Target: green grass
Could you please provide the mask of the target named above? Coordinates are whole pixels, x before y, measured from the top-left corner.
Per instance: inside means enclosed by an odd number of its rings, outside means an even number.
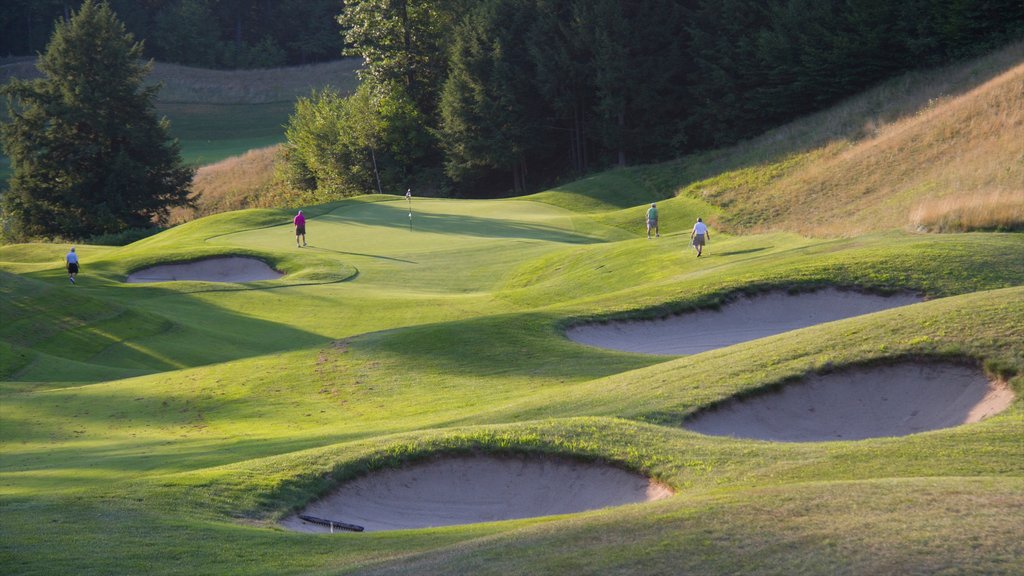
[[[663,238],[647,241],[638,225],[652,192],[618,191],[649,176],[625,171],[523,199],[483,201],[414,199],[411,206],[401,197],[373,196],[307,208],[309,248],[295,249],[289,211],[251,210],[206,217],[124,247],[78,246],[84,269],[78,286],[70,287],[59,265],[65,245],[0,246],[0,561],[10,573],[284,574],[785,573],[1015,573],[1023,569],[1024,497],[1024,406],[1019,399],[1005,413],[977,424],[902,437],[848,442],[789,444],[701,436],[679,426],[689,413],[731,397],[777,386],[811,372],[921,358],[964,360],[1010,380],[1019,397],[1024,391],[1024,238],[1016,234],[912,235],[893,231],[828,241],[791,235],[713,236],[708,258],[696,259],[685,245],[691,219],[709,207],[681,198],[661,201]],[[566,516],[390,533],[323,535],[293,534],[275,527],[276,520],[358,474],[443,453],[553,453],[616,463],[659,479],[678,490],[671,500]],[[733,295],[772,289],[809,289],[826,285],[921,292],[928,301],[688,357],[661,357],[595,349],[567,341],[561,328],[580,321],[656,316],[715,305]],[[147,265],[227,254],[256,256],[288,273],[281,280],[225,285],[197,282],[126,285],[124,275]]]
[[[187,164],[200,165],[210,164],[232,156],[237,156],[249,150],[278,144],[285,140],[284,128],[294,108],[293,102],[281,102],[258,104],[214,104],[161,102],[157,108],[158,114],[167,117],[171,124],[170,135],[181,142],[183,159]]]

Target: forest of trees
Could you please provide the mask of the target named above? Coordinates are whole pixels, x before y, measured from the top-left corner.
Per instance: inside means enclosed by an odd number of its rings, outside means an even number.
[[[366,193],[381,186],[391,191],[412,187],[427,193],[505,194],[526,192],[558,180],[610,166],[651,162],[733,142],[826,106],[886,78],[915,67],[932,66],[980,53],[1024,35],[1024,4],[1016,0],[540,0],[348,0],[340,18],[348,54],[361,56],[365,64],[361,92],[347,100],[325,92],[305,101],[292,119],[287,152],[292,183],[304,188],[326,188],[341,194]]]
[[[110,6],[137,40],[144,40],[146,56],[160,61],[209,68],[257,68],[304,64],[338,59],[341,51],[341,30],[336,18],[341,9],[341,0],[109,0]],[[34,55],[44,50],[57,19],[66,19],[79,8],[83,0],[4,0],[0,16],[0,56]]]

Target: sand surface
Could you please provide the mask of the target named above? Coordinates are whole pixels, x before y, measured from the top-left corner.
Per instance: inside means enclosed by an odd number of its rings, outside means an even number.
[[[190,280],[195,281],[224,282],[238,283],[281,278],[283,274],[273,269],[261,260],[245,257],[228,257],[224,258],[213,258],[184,263],[160,265],[134,272],[128,275],[126,282],[133,283],[161,282]]]
[[[719,310],[700,311],[652,321],[632,321],[582,325],[570,328],[566,335],[573,341],[598,347],[624,351],[672,355],[694,354],[818,324],[920,302],[922,298],[909,294],[882,296],[832,289],[826,289],[810,293],[790,294],[778,292],[738,299],[725,305]]]
[[[499,457],[479,456],[446,458],[413,465],[405,468],[379,471],[346,483],[329,496],[308,506],[302,513],[321,518],[363,526],[368,531],[376,531],[454,525],[570,513],[664,498],[672,494],[670,489],[642,476],[608,465],[542,457]],[[281,521],[284,527],[299,531],[328,532],[328,527],[303,521],[296,514]]]
[[[1014,399],[1014,393],[1006,384],[991,383],[980,369],[956,364],[944,363],[927,364],[905,363],[896,365],[811,376],[800,382],[750,398],[733,401],[700,413],[683,425],[687,429],[705,434],[790,442],[842,440],[900,436],[980,421],[1007,408]]]

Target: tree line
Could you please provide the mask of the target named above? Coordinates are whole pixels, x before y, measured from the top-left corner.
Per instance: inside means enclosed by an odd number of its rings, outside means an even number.
[[[109,4],[120,20],[137,40],[144,40],[144,56],[160,61],[207,68],[258,68],[298,65],[336,59],[340,56],[341,45],[340,26],[336,18],[342,4],[337,0],[110,0]],[[82,0],[5,0],[0,15],[0,56],[33,55],[44,50],[58,20],[67,20],[82,4]]]
[[[433,193],[523,193],[555,181],[605,167],[659,161],[692,151],[731,143],[827,105],[899,72],[976,55],[1024,35],[1024,5],[1015,0],[526,0],[348,0],[339,18],[347,53],[364,59],[363,84],[354,96],[320,92],[300,102],[288,128],[286,176],[294,186],[340,194],[416,189]]]

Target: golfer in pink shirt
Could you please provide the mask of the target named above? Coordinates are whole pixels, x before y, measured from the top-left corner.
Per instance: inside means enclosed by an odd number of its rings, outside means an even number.
[[[293,221],[295,228],[297,247],[302,247],[307,245],[305,236],[306,232],[305,227],[305,218],[301,209],[299,210]],[[300,241],[300,236],[301,238],[301,244]]]

